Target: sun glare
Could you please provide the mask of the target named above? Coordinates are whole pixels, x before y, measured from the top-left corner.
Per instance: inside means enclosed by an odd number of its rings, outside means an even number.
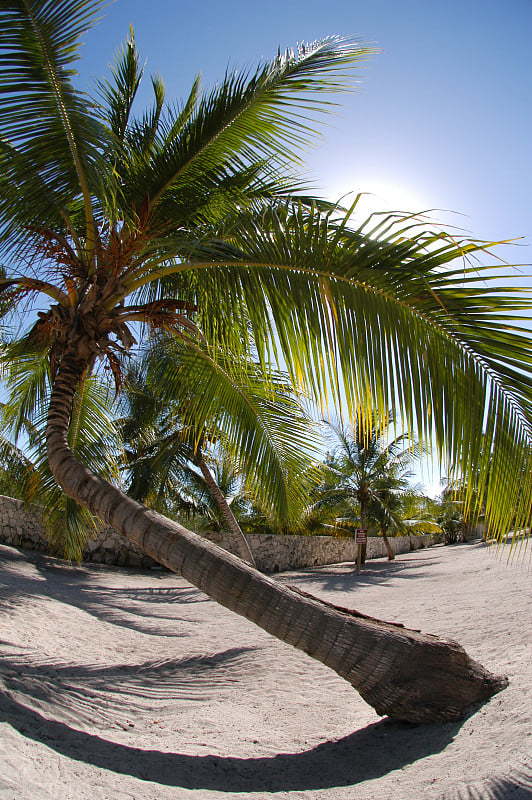
[[[418,213],[427,211],[430,207],[430,203],[420,193],[398,184],[375,181],[371,181],[357,184],[353,189],[353,184],[334,185],[327,188],[327,198],[337,201],[342,197],[342,204],[347,206],[354,201],[358,193],[362,195],[358,204],[358,215],[366,217],[373,213],[395,211],[411,213]]]

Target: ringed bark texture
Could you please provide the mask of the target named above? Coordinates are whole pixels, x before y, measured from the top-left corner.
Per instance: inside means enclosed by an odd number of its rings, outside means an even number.
[[[494,676],[470,658],[460,645],[334,606],[281,585],[210,542],[137,503],[84,467],[72,454],[67,443],[67,434],[75,388],[86,365],[81,359],[69,355],[63,359],[51,399],[47,432],[48,457],[54,477],[67,494],[96,514],[155,560],[178,573],[214,600],[252,621],[274,636],[300,649],[331,668],[350,683],[379,714],[415,723],[458,719],[469,705],[485,700],[507,685],[506,679]]]
[[[197,452],[195,462],[201,472],[207,486],[219,508],[220,513],[233,537],[233,540],[238,550],[240,558],[254,567],[256,566],[249,544],[236,519],[227,501],[211,473],[201,453]]]
[[[395,555],[388,539],[386,532],[382,530],[382,534],[383,540],[387,553],[388,556],[388,560],[393,560],[395,559]]]

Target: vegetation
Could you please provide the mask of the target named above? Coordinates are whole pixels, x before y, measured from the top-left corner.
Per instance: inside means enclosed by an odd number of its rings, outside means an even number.
[[[336,527],[341,531],[352,531],[358,527],[367,530],[370,525],[377,527],[384,540],[389,560],[393,559],[394,555],[386,535],[390,528],[400,531],[405,529],[401,515],[402,499],[409,487],[408,478],[412,475],[411,468],[417,456],[416,445],[406,446],[406,435],[401,435],[389,442],[389,431],[392,420],[386,415],[381,422],[376,419],[365,429],[356,424],[347,429],[342,425],[330,427],[337,442],[335,449],[326,459],[326,479],[317,502],[318,507],[328,507],[334,514]],[[361,559],[365,561],[365,551]]]
[[[471,262],[491,245],[428,229],[413,217],[378,216],[359,224],[352,221],[355,208],[344,210],[304,196],[294,175],[300,147],[315,135],[317,116],[329,107],[331,93],[347,87],[357,65],[371,53],[357,42],[333,38],[283,54],[252,72],[228,74],[213,90],[202,94],[197,81],[181,106],[167,104],[161,79],[153,78],[153,104],[138,117],[132,111],[142,72],[132,36],[119,53],[111,74],[89,98],[75,87],[75,66],[80,38],[103,4],[94,0],[5,0],[0,7],[0,240],[7,275],[0,284],[6,304],[40,301],[34,327],[5,347],[5,362],[15,365],[29,353],[42,360],[45,390],[33,394],[25,413],[30,420],[47,410],[47,457],[52,476],[68,497],[90,510],[154,558],[178,572],[216,600],[320,660],[346,678],[379,713],[413,721],[456,718],[463,709],[505,685],[469,659],[460,646],[349,614],[275,583],[182,527],[142,507],[74,454],[70,444],[77,431],[76,409],[92,373],[106,364],[120,390],[125,361],[142,326],[173,331],[193,359],[207,341],[214,364],[220,352],[258,361],[265,370],[280,357],[295,384],[319,400],[330,387],[333,400],[344,396],[348,411],[365,431],[389,410],[425,443],[434,435],[438,451],[466,477],[476,469],[491,525],[501,535],[512,517],[528,521],[532,496],[531,444],[532,400],[530,335],[521,320],[531,301],[497,282],[497,270]],[[229,392],[224,384],[190,396],[185,418],[199,430],[221,414]],[[233,425],[251,462],[260,470],[262,452],[240,416]]]
[[[232,484],[233,490],[246,494],[249,503],[260,504],[274,524],[284,524],[300,514],[313,467],[314,429],[283,376],[263,371],[258,364],[221,352],[215,362],[206,348],[198,346],[192,353],[177,339],[166,336],[150,343],[141,362],[128,372],[123,401],[125,415],[120,424],[126,446],[127,491],[131,497],[174,516],[180,512],[206,515],[211,526],[220,522],[232,535],[239,553],[243,559],[253,564],[252,554],[231,508],[214,475],[215,470],[224,484]],[[214,392],[224,403],[216,403],[216,417],[206,416],[198,426],[188,410],[198,392],[206,399]]]
[[[46,510],[44,520],[52,549],[68,557],[77,557],[94,534],[97,523],[95,516],[64,493],[53,478],[47,459],[45,443],[46,399],[49,395],[49,378],[41,355],[25,349],[10,365],[7,388],[11,396],[1,409],[1,418],[4,435],[0,440],[0,493],[17,498]],[[121,446],[118,427],[110,412],[112,396],[107,385],[95,374],[85,380],[75,399],[68,439],[72,451],[88,466],[109,480],[119,480],[119,458]]]

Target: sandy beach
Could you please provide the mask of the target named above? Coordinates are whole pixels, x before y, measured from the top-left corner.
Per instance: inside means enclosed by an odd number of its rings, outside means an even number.
[[[50,557],[0,546],[0,799],[9,800],[203,800],[274,797],[307,800],[374,800],[378,798],[444,800],[521,800],[532,797],[531,739],[530,557],[511,561],[478,542],[419,551],[398,557],[394,563],[375,559],[358,576],[351,563],[281,574],[276,578],[336,603],[459,641],[472,656],[493,672],[509,676],[509,687],[459,723],[414,727],[379,718],[351,687],[328,669],[220,607],[177,576],[163,571],[137,571],[97,566],[73,566]]]

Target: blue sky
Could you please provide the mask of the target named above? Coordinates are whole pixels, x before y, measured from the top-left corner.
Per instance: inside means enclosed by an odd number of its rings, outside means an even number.
[[[374,193],[373,207],[409,210],[441,209],[434,217],[465,229],[476,237],[493,240],[524,237],[520,245],[505,253],[508,261],[524,264],[532,262],[531,150],[532,108],[532,0],[519,0],[312,0],[271,0],[267,2],[198,0],[194,3],[169,0],[117,0],[107,8],[100,24],[86,36],[80,75],[87,83],[105,74],[117,47],[125,40],[130,22],[134,26],[137,44],[147,63],[147,72],[162,74],[171,100],[186,97],[194,78],[200,71],[206,88],[222,77],[227,67],[253,67],[261,60],[272,57],[278,49],[331,35],[355,35],[378,46],[382,51],[364,66],[358,93],[342,95],[338,114],[328,120],[320,146],[308,152],[308,172],[315,187],[325,196],[336,199],[348,191]],[[515,278],[509,271],[507,281],[532,284],[530,266],[524,266]],[[425,476],[435,492],[439,476]]]
[[[198,0],[194,3],[169,0],[117,0],[107,8],[100,24],[86,36],[81,75],[86,79],[104,74],[117,46],[124,41],[131,22],[148,71],[162,74],[171,99],[184,97],[195,75],[200,72],[206,87],[222,77],[227,66],[253,66],[288,46],[333,34],[357,35],[382,49],[365,67],[359,92],[342,96],[338,115],[328,120],[322,144],[308,153],[308,170],[317,189],[334,200],[347,191],[367,191],[376,194],[375,205],[402,206],[407,210],[434,208],[459,212],[459,216],[435,215],[488,240],[528,236],[524,246],[508,252],[508,259],[517,262],[532,261],[532,206],[530,202],[532,105],[532,2],[528,0],[331,0],[271,0],[267,2]]]

